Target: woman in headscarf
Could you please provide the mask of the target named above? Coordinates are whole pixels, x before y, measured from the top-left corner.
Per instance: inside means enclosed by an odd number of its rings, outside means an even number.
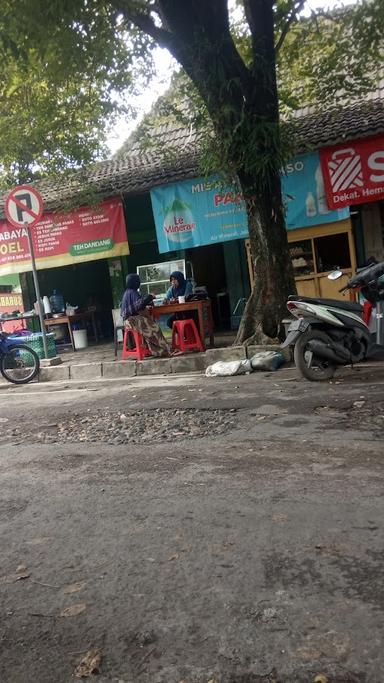
[[[125,325],[132,329],[137,330],[143,337],[147,345],[153,356],[158,357],[169,357],[171,354],[169,345],[163,335],[159,326],[153,319],[147,308],[153,301],[154,298],[150,293],[143,297],[138,290],[140,286],[140,277],[136,274],[129,274],[126,279],[126,289],[124,293],[121,308],[121,315]]]
[[[180,271],[173,271],[170,276],[170,286],[165,296],[166,302],[177,302],[179,296],[187,297],[193,294],[192,283],[184,278],[184,274]],[[176,320],[194,317],[189,311],[188,314],[182,312],[173,315],[168,319],[167,324],[170,329],[172,329],[173,323]]]
[[[177,301],[179,296],[183,296],[187,297],[193,293],[192,285],[190,281],[185,279],[184,274],[180,271],[173,271],[170,276],[170,286],[165,296],[167,301]]]

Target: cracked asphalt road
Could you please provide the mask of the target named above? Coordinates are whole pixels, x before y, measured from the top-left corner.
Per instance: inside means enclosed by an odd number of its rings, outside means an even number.
[[[104,653],[98,683],[207,683],[212,679],[220,683],[311,683],[321,673],[332,683],[352,682],[383,683],[382,633],[384,624],[383,451],[384,366],[360,368],[344,371],[334,383],[319,385],[296,380],[293,370],[222,379],[207,379],[196,375],[137,379],[125,382],[56,383],[16,387],[0,384],[0,504],[1,562],[0,683],[69,683],[84,652],[94,646]],[[146,412],[154,438],[110,444],[100,430],[97,442],[56,442],[54,425],[70,419],[74,424],[107,410],[126,415],[138,414],[146,437]],[[181,408],[181,416],[217,410],[233,423],[222,433],[190,434],[186,439],[172,428],[161,440],[155,439],[156,421]],[[62,616],[69,607],[82,610],[75,616]],[[31,433],[44,436],[32,444]]]

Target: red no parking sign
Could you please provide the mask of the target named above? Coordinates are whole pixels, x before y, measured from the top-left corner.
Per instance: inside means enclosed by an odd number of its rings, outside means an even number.
[[[37,224],[42,217],[44,205],[43,200],[39,192],[32,187],[27,185],[20,185],[12,190],[9,194],[6,200],[4,209],[7,220],[16,228],[24,227],[31,228]],[[44,353],[44,358],[49,359],[43,310],[38,280],[32,239],[30,229],[27,229],[28,244],[29,246],[36,297],[43,343]]]
[[[44,207],[43,199],[38,191],[34,188],[28,185],[21,185],[11,190],[6,200],[4,209],[7,220],[15,227],[27,226],[32,227],[38,223],[42,216]]]

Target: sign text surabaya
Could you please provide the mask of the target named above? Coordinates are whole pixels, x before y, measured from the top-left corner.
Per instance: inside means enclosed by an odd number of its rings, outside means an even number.
[[[27,233],[25,228],[17,228],[10,230],[0,231],[0,256],[10,256],[14,254],[21,254],[25,251],[22,245],[21,239],[27,237]]]
[[[0,307],[4,308],[7,307],[19,307],[23,305],[23,302],[21,294],[2,294],[4,295],[0,295]]]

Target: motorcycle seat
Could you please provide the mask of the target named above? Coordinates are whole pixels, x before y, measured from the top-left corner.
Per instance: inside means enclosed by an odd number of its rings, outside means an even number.
[[[363,309],[362,305],[358,303],[349,301],[345,301],[329,299],[321,298],[315,298],[300,296],[296,296],[292,295],[288,297],[288,300],[293,301],[299,301],[332,307],[356,313],[362,313]]]

